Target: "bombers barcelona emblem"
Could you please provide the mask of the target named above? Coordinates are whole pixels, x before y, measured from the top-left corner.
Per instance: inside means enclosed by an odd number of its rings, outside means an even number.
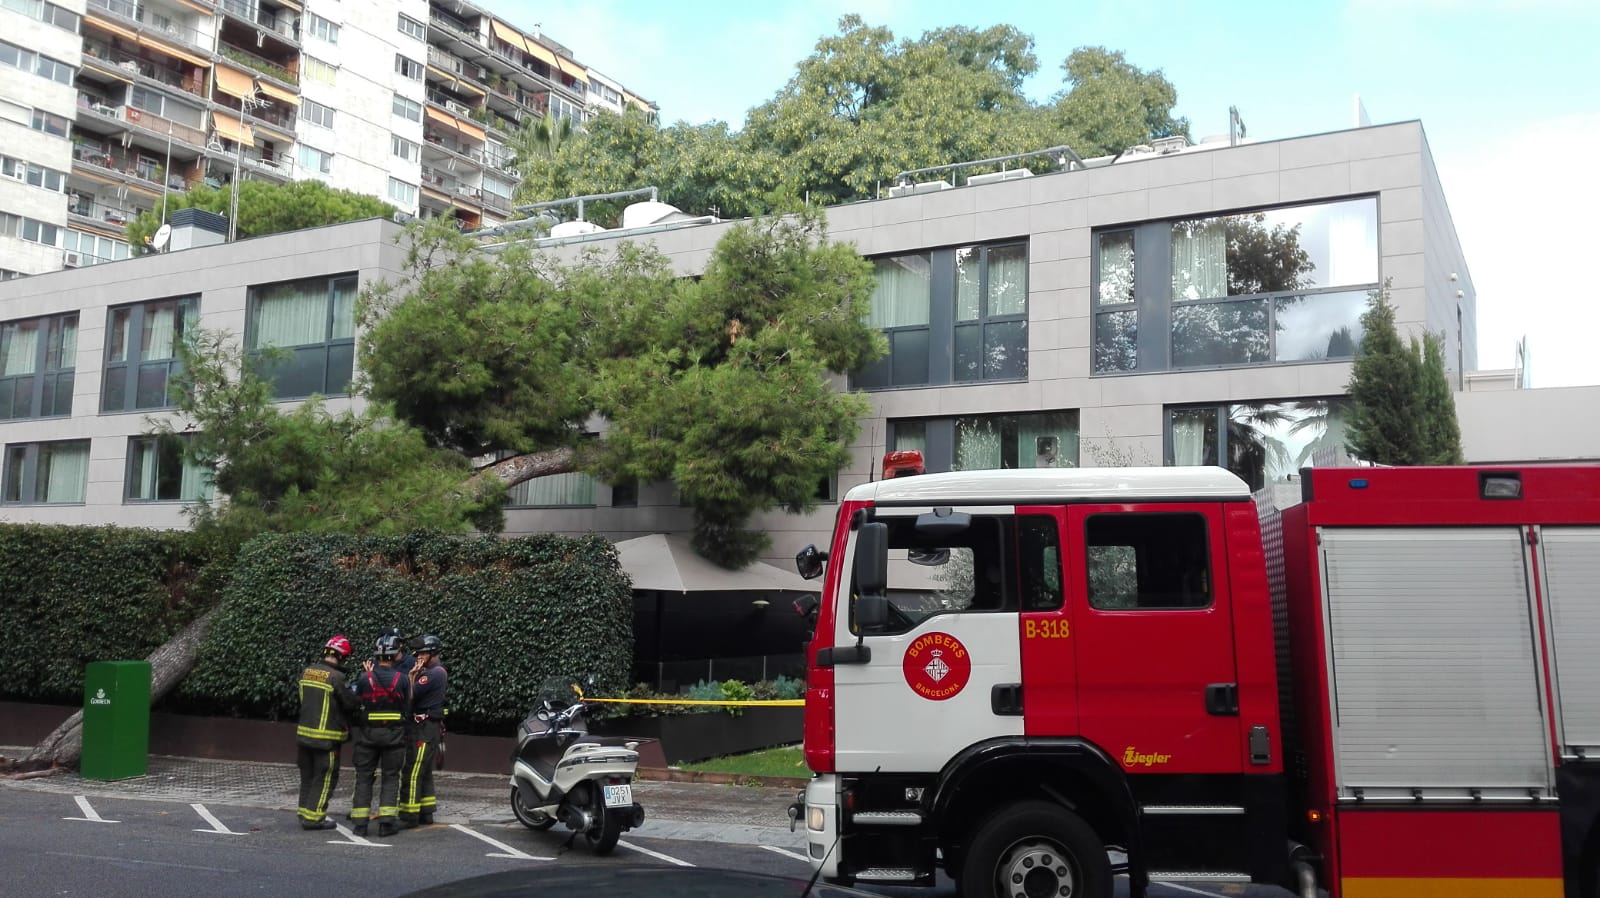
[[[911,689],[922,698],[938,701],[947,700],[959,694],[968,682],[971,674],[971,658],[964,645],[955,637],[945,633],[933,632],[918,637],[907,647],[903,660],[904,676]]]

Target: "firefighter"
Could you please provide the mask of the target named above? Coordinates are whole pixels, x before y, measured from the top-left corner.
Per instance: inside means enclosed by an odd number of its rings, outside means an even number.
[[[302,827],[309,830],[335,829],[336,824],[326,816],[328,801],[337,785],[341,746],[348,737],[347,716],[357,708],[358,701],[340,667],[351,652],[351,643],[344,635],[336,635],[325,643],[321,659],[303,670],[299,679],[300,713],[297,731],[297,761],[300,772],[300,788],[297,812]]]
[[[392,636],[399,640],[399,653],[394,662],[394,668],[404,676],[408,676],[415,660],[410,653],[401,628],[397,627],[388,627],[380,636]]]
[[[353,762],[356,772],[356,785],[352,808],[353,831],[359,836],[367,836],[375,774],[381,769],[378,814],[378,836],[392,836],[397,830],[399,774],[406,752],[404,716],[409,709],[411,685],[409,676],[395,667],[395,660],[402,648],[399,636],[385,635],[377,640],[374,659],[364,662],[363,673],[356,678],[355,691],[363,704],[359,717],[361,724],[354,732]]]
[[[412,704],[408,722],[407,749],[401,784],[400,823],[402,828],[432,824],[437,802],[433,782],[433,769],[442,731],[448,674],[439,661],[444,646],[436,635],[426,634],[420,638],[416,651],[416,661],[410,673]]]

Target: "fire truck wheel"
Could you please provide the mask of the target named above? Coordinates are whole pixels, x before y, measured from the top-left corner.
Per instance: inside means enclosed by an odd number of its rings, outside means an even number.
[[[1113,892],[1113,879],[1106,851],[1094,832],[1080,817],[1057,805],[1039,800],[1002,807],[977,828],[961,866],[960,882],[963,898],[1110,898]]]

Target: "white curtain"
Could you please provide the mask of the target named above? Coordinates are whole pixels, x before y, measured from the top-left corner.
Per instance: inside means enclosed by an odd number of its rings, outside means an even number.
[[[1039,468],[1043,467],[1066,468],[1078,467],[1079,437],[1075,413],[1051,413],[1045,414],[1018,416],[1018,468]]]
[[[989,252],[988,277],[988,316],[1025,315],[1027,307],[1027,259],[1025,247],[1019,245],[994,249]]]
[[[129,333],[131,318],[131,309],[117,309],[112,312],[109,330],[107,337],[109,347],[108,362],[124,362],[128,361]]]
[[[980,251],[976,248],[969,247],[956,250],[956,270],[957,276],[956,311],[955,320],[959,322],[978,321],[980,310]]]
[[[0,375],[6,376],[31,374],[36,371],[39,333],[40,328],[37,322],[29,322],[21,324],[8,325],[0,329]]]
[[[193,462],[184,454],[181,461],[182,466],[179,499],[187,501],[209,500],[213,493],[214,484],[211,471]]]
[[[76,342],[78,327],[78,320],[75,315],[61,321],[59,326],[61,338],[60,351],[53,367],[57,370],[75,370],[75,366],[77,351]]]
[[[328,289],[325,282],[313,282],[302,285],[286,285],[263,290],[252,307],[252,350],[273,346],[285,348],[322,343],[327,340]]]
[[[1220,218],[1176,222],[1172,227],[1172,285],[1171,300],[1178,301],[1223,297],[1227,296],[1226,241],[1225,220]]]
[[[48,503],[81,503],[85,499],[89,451],[89,444],[85,443],[47,444],[40,448],[40,481],[44,484],[45,490],[42,501]]]
[[[150,438],[135,440],[133,450],[134,454],[132,474],[134,481],[129,492],[130,498],[141,500],[153,500],[157,498],[158,456],[156,440]]]
[[[926,425],[922,422],[897,422],[895,428],[893,451],[907,451],[914,450],[926,453]]]
[[[541,476],[522,483],[511,489],[508,496],[508,506],[594,506],[595,479],[590,475],[578,472]]]
[[[929,324],[931,299],[930,264],[927,256],[912,255],[878,260],[875,266],[876,285],[868,321],[869,326],[876,329],[923,325]]]
[[[1216,413],[1211,410],[1184,410],[1172,412],[1173,465],[1178,466],[1197,466],[1205,464],[1207,453],[1207,427],[1208,419],[1214,420]]]
[[[174,303],[162,303],[158,305],[146,307],[142,328],[141,343],[143,360],[159,360],[172,358],[174,354],[175,316],[176,309]]]
[[[355,304],[357,283],[355,279],[345,279],[333,283],[333,310],[332,339],[353,339],[355,330]]]

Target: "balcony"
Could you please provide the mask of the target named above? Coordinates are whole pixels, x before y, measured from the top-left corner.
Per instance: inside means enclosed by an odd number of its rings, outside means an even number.
[[[143,31],[182,44],[209,54],[211,41],[195,29],[181,24],[154,13],[143,5],[125,0],[87,0],[87,13],[105,12],[123,21],[136,24]]]
[[[297,19],[260,8],[239,0],[221,0],[217,4],[218,8],[228,15],[273,34],[291,43],[298,45],[300,36]]]
[[[459,75],[467,74],[467,62],[437,47],[430,45],[428,49],[428,63],[449,72]]]
[[[140,209],[101,203],[92,197],[78,194],[69,194],[69,204],[68,211],[74,222],[103,229],[109,226],[122,227],[142,213]]]
[[[85,64],[125,75],[132,74],[198,96],[204,97],[204,78],[196,78],[162,60],[158,60],[143,52],[137,53],[117,48],[104,41],[84,37],[82,44]]]
[[[294,179],[294,163],[290,157],[265,157],[258,148],[247,150],[236,159],[233,152],[215,154],[207,169],[207,184],[218,188],[232,179],[236,161],[241,178],[282,182]]]
[[[289,86],[299,86],[298,72],[294,70],[292,62],[287,65],[277,63],[233,45],[222,42],[218,48],[218,54],[256,72],[275,79]]]
[[[205,132],[201,129],[175,121],[126,105],[112,105],[109,99],[80,92],[77,103],[80,122],[91,116],[88,121],[101,120],[123,127],[137,128],[156,138],[157,142],[164,141],[170,136],[175,143],[186,144],[195,151],[206,146]]]
[[[125,150],[85,143],[75,144],[73,152],[74,167],[133,180],[134,186],[157,194],[162,188],[160,177],[162,164],[152,158],[130,153]]]
[[[429,20],[431,26],[441,28],[450,35],[466,42],[480,47],[484,46],[477,27],[435,8],[430,8]]]

